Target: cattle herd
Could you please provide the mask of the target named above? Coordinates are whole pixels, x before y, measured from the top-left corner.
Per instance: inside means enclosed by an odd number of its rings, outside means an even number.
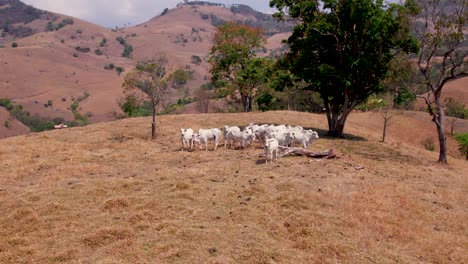
[[[190,128],[183,128],[180,130],[181,134],[182,151],[186,149],[192,150],[194,143],[198,143],[201,149],[204,147],[207,152],[208,148],[208,143],[211,139],[214,143],[214,150],[216,150],[220,142],[222,136],[223,136],[225,148],[245,148],[250,146],[255,142],[259,142],[264,149],[264,153],[265,161],[268,162],[268,159],[275,161],[278,156],[278,149],[281,147],[287,147],[294,146],[298,144],[303,147],[306,148],[319,137],[317,132],[312,130],[307,130],[300,126],[280,125],[272,125],[266,124],[260,125],[251,123],[242,130],[237,126],[225,126],[222,130],[218,128],[205,129],[201,129],[197,132]]]

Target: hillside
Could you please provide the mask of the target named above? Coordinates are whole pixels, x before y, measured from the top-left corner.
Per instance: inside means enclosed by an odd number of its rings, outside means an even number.
[[[1,107],[0,108],[0,139],[8,137],[26,134],[30,132],[30,129],[17,120],[9,114],[9,113],[5,108]]]
[[[321,138],[310,147],[314,150],[323,150],[332,146],[340,158],[331,160],[312,160],[302,157],[284,157],[275,164],[266,165],[257,155],[261,149],[180,152],[178,127],[220,127],[224,125],[245,125],[251,122],[286,123],[311,127],[322,133],[326,123],[324,116],[297,112],[269,112],[265,113],[188,115],[161,116],[158,121],[158,140],[149,142],[150,118],[129,119],[77,128],[33,134],[0,140],[0,237],[0,262],[5,263],[218,263],[466,263],[468,239],[466,235],[468,211],[465,206],[468,202],[466,174],[468,162],[451,157],[448,166],[435,164],[437,154],[403,143],[382,144],[375,141],[380,132],[368,125],[361,126],[360,120],[370,118],[368,113],[351,115],[347,132],[356,136],[354,140],[340,140]],[[420,130],[403,126],[400,131],[415,139]]]
[[[4,48],[0,48],[0,69],[4,74],[0,75],[0,85],[1,95],[23,105],[25,110],[33,114],[51,118],[62,117],[66,120],[73,120],[74,116],[71,107],[74,101],[85,93],[89,95],[85,100],[79,102],[77,111],[93,122],[115,120],[115,114],[121,112],[117,102],[123,97],[121,86],[124,74],[132,69],[138,60],[154,57],[162,53],[168,55],[170,62],[169,70],[180,68],[193,71],[193,79],[187,85],[188,95],[192,97],[192,91],[208,81],[209,77],[209,66],[206,60],[210,50],[212,37],[217,22],[234,20],[255,22],[260,13],[241,5],[241,10],[220,6],[190,5],[181,5],[161,16],[157,16],[145,23],[134,27],[112,30],[78,19],[35,9],[30,9],[41,14],[46,14],[50,17],[39,17],[25,25],[36,25],[37,33],[26,38],[4,39]],[[261,20],[270,26],[269,33],[275,44],[267,46],[267,51],[271,52],[280,47],[274,23],[270,20]],[[134,48],[128,59],[122,56],[124,47],[117,38]],[[187,95],[187,91],[179,88],[172,96],[174,101]],[[200,65],[191,62],[194,55],[202,59]],[[116,67],[122,67],[123,73],[119,76],[116,71]],[[52,31],[47,30],[50,22]],[[13,42],[17,44],[16,48],[12,47]],[[282,31],[288,27],[279,27]],[[51,100],[52,106],[47,106]]]
[[[40,10],[25,4],[18,0],[0,0],[0,46],[6,43],[38,33],[47,31],[46,27],[48,22],[56,21],[61,18],[61,16],[48,11]]]

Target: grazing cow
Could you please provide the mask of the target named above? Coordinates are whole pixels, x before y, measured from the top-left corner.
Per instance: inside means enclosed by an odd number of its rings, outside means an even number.
[[[302,132],[293,132],[291,133],[292,141],[296,143],[302,144],[304,148],[309,148],[307,147],[315,141],[315,140],[319,138],[318,133],[315,131],[309,130],[305,130]]]
[[[180,134],[182,146],[182,151],[184,151],[185,147],[186,149],[188,144],[190,146],[190,150],[192,150],[193,144],[193,133],[194,133],[193,129],[190,128],[186,129],[182,128],[180,129],[181,135]]]
[[[231,131],[235,132],[239,132],[241,131],[239,127],[235,126],[230,127],[228,126],[224,126],[224,130],[223,133],[224,131],[223,137],[224,135],[224,146],[226,149],[227,137],[227,133]],[[232,144],[231,142],[231,146],[232,148]]]
[[[237,131],[230,131],[227,133],[225,138],[226,142],[229,142],[230,146],[231,149],[233,144],[234,142],[234,148],[236,148],[236,143],[240,143],[240,147],[244,148],[248,145],[250,145],[255,139],[255,135],[249,130],[245,130],[241,132]]]
[[[221,136],[221,130],[217,128],[213,128],[211,129],[199,129],[198,133],[194,133],[193,135],[193,139],[194,141],[199,143],[200,144],[200,148],[201,150],[203,144],[205,144],[205,149],[207,152],[208,148],[208,141],[212,139],[214,142],[215,146],[214,150],[216,150]]]
[[[279,141],[274,138],[270,138],[266,139],[264,150],[265,163],[267,164],[268,162],[268,158],[269,156],[272,162],[276,160],[277,160],[279,144],[278,142]]]

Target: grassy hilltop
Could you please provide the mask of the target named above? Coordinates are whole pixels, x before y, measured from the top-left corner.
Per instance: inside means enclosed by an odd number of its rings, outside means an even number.
[[[269,112],[265,113],[161,116],[158,121],[158,140],[150,142],[150,120],[146,118],[129,119],[77,128],[33,134],[0,140],[0,263],[354,263],[463,263],[468,261],[467,212],[468,197],[467,162],[451,157],[448,167],[435,163],[436,154],[414,144],[423,131],[405,125],[404,119],[412,119],[417,124],[417,114],[399,117],[399,125],[389,130],[389,144],[379,143],[380,129],[373,128],[373,117],[368,113],[351,115],[347,132],[355,136],[353,140],[320,139],[309,148],[322,151],[332,146],[340,158],[331,160],[313,160],[303,157],[284,157],[274,164],[265,165],[258,155],[262,149],[181,152],[178,133],[180,127],[220,127],[224,125],[245,125],[251,122],[286,123],[314,128],[323,134],[326,124],[325,116],[296,112]]]

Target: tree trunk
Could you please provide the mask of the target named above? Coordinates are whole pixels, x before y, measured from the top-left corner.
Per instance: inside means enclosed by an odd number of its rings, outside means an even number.
[[[248,111],[246,112],[252,112],[253,100],[254,98],[250,96],[248,98]]]
[[[443,163],[447,163],[447,144],[445,134],[444,132],[445,128],[445,114],[442,105],[438,104],[438,112],[434,118],[433,119],[434,123],[436,124],[438,135],[440,149],[438,162]]]
[[[245,94],[241,94],[241,98],[244,110],[244,112],[248,112],[248,98]]]
[[[153,103],[153,107],[152,124],[152,140],[156,139],[156,107]]]
[[[324,104],[326,112],[329,130],[326,134],[332,137],[344,138],[344,129],[346,121],[348,116],[352,110],[352,107],[349,108],[345,106],[339,109],[335,109],[338,107],[334,107],[328,99],[324,95]],[[349,104],[346,100],[345,105]]]
[[[341,116],[337,113],[326,114],[330,117],[329,120],[329,130],[327,133],[329,136],[343,138],[344,136],[344,128],[346,121],[347,117],[349,114],[349,112],[345,112],[341,114]]]
[[[383,144],[385,141],[386,135],[386,131],[388,120],[386,117],[384,120],[383,132],[382,139]]]

